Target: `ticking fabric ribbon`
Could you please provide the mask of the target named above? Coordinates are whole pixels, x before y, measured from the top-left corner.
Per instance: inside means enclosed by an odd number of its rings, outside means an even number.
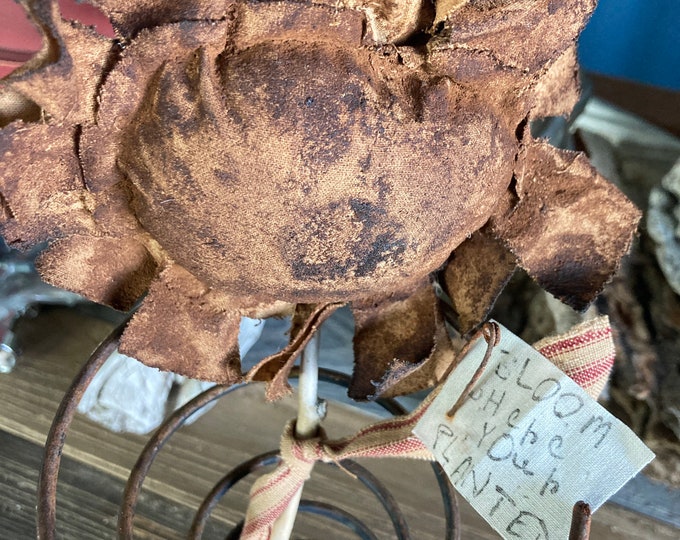
[[[303,440],[295,439],[295,420],[288,421],[281,439],[281,463],[273,472],[259,478],[251,489],[249,503],[241,540],[269,540],[272,526],[279,516],[284,512],[293,496],[309,477],[316,462],[338,463],[346,459],[370,457],[433,460],[432,454],[412,431],[437,394],[436,389],[410,414],[381,421],[363,428],[351,437],[329,441],[322,429],[317,437]],[[582,323],[563,336],[544,339],[533,346],[567,374],[592,397],[596,400],[605,383],[614,361],[614,346],[608,321],[606,316]]]

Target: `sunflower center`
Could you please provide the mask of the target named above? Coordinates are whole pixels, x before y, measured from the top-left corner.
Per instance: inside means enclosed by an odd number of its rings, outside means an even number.
[[[327,43],[267,42],[212,60],[202,49],[182,61],[162,67],[149,89],[150,97],[129,129],[132,143],[119,161],[134,191],[133,209],[140,221],[177,261],[210,285],[241,293],[300,302],[364,296],[415,281],[440,266],[459,243],[488,219],[495,201],[510,182],[514,142],[489,109],[444,79],[432,80],[379,53]]]

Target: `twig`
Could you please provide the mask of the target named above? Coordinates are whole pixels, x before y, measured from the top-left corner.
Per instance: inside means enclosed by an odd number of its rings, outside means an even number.
[[[317,435],[322,418],[318,400],[318,364],[320,341],[319,331],[318,330],[302,353],[298,389],[298,414],[296,422],[296,437],[300,439],[310,438]],[[289,540],[292,531],[303,488],[300,488],[292,498],[288,506],[272,527],[271,540]]]

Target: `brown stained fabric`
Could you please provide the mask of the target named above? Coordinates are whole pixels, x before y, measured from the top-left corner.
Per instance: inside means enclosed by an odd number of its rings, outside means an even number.
[[[482,55],[494,60],[498,65],[531,75],[543,69],[545,65],[557,58],[574,43],[576,38],[596,4],[596,0],[497,0],[477,1],[471,0],[467,5],[453,11],[447,20],[446,40],[451,47],[468,50],[471,55]]]
[[[97,89],[101,81],[103,69],[108,60],[112,42],[98,34],[92,29],[73,22],[63,20],[59,13],[57,2],[52,2],[52,11],[48,21],[45,13],[42,29],[45,41],[56,41],[59,54],[57,61],[44,66],[38,70],[39,76],[34,72],[19,72],[9,78],[12,88],[16,89],[40,106],[58,121],[76,124],[91,123],[94,119]],[[46,11],[42,6],[40,11]]]
[[[246,375],[246,381],[267,381],[268,383],[265,394],[266,400],[273,401],[289,395],[292,391],[288,378],[294,364],[322,323],[330,317],[342,304],[312,305],[308,304],[297,304],[292,319],[290,333],[290,344],[279,352],[264,359],[248,371]]]
[[[312,5],[301,3],[261,2],[239,7],[238,22],[234,27],[233,46],[234,50],[244,50],[263,42],[263,36],[270,41],[282,42],[291,41],[320,41],[332,44],[341,43],[346,46],[357,47],[361,46],[365,31],[365,19],[361,12],[350,10],[339,10],[323,5]],[[304,28],[310,29],[311,35],[307,35],[299,30]]]
[[[286,396],[292,392],[292,388],[288,382],[288,378],[295,362],[321,325],[325,321],[342,305],[336,304],[313,305],[309,304],[297,304],[293,313],[290,332],[290,343],[281,351],[266,358],[251,368],[246,375],[246,381],[264,381],[268,382],[265,396],[268,401],[274,401]]]
[[[430,27],[435,15],[434,4],[431,0],[361,0],[348,2],[351,6],[364,11],[374,40],[378,44],[393,43],[401,43],[418,32],[422,32]]]
[[[450,370],[456,358],[456,350],[448,333],[443,316],[439,309],[435,305],[435,331],[432,349],[428,357],[415,364],[401,360],[396,360],[391,364],[374,390],[372,398],[380,397],[393,397],[412,393],[433,387],[441,381]]]
[[[2,233],[5,239],[12,247],[27,248],[37,243],[71,234],[86,233],[94,230],[95,226],[88,208],[89,199],[84,189],[77,159],[73,152],[76,129],[62,125],[28,124],[18,121],[0,131],[0,190],[7,213],[11,218],[2,225]]]
[[[456,317],[455,325],[461,334],[466,335],[476,329],[487,317],[496,299],[512,276],[516,267],[516,257],[485,228],[475,233],[455,250],[443,273],[442,287],[451,300]]]
[[[354,355],[354,371],[348,393],[351,398],[361,400],[368,399],[376,395],[377,391],[386,391],[389,385],[396,383],[395,378],[389,379],[381,387],[381,382],[388,371],[393,370],[401,376],[410,372],[408,367],[418,365],[432,356],[435,345],[435,336],[437,332],[438,320],[436,315],[437,303],[431,283],[427,282],[422,284],[415,290],[379,297],[370,298],[360,302],[353,302],[352,309],[355,320]]]
[[[25,0],[24,4],[45,36],[42,50],[0,88],[0,107],[11,98],[14,112],[0,111],[3,124],[28,110],[36,124],[11,124],[0,131],[0,228],[11,244],[24,248],[45,239],[60,239],[45,257],[44,272],[98,301],[129,305],[157,269],[173,265],[156,281],[125,337],[128,350],[148,364],[201,378],[232,382],[240,377],[236,340],[240,315],[276,316],[298,305],[296,319],[303,325],[285,350],[257,366],[249,378],[269,381],[268,398],[288,393],[287,376],[295,358],[318,325],[339,304],[351,302],[358,317],[358,361],[353,386],[357,395],[368,396],[377,381],[383,394],[401,392],[431,384],[450,359],[447,334],[428,283],[458,249],[450,269],[465,266],[466,279],[451,278],[452,295],[470,328],[485,314],[510,264],[491,244],[479,246],[480,256],[467,256],[464,241],[493,218],[495,231],[539,281],[580,306],[599,288],[625,247],[636,222],[626,202],[578,159],[531,144],[516,167],[524,121],[546,114],[565,114],[576,98],[573,46],[595,0],[451,0],[434,5],[427,0],[269,1],[239,0],[98,0],[94,3],[111,17],[121,40],[115,46],[84,28],[61,20],[54,2]],[[556,253],[551,239],[567,217],[579,249]],[[623,207],[598,217],[594,211],[605,199]],[[525,169],[542,182],[526,191]],[[40,118],[24,107],[34,101],[43,107]],[[472,284],[487,281],[483,295],[474,297]],[[388,336],[400,336],[380,352],[378,344]],[[18,88],[31,100],[15,100]]]
[[[171,371],[191,377],[230,385],[241,380],[240,358],[238,344],[238,337],[241,315],[237,310],[225,311],[220,301],[215,301],[214,294],[182,268],[176,265],[166,269],[151,286],[143,305],[130,322],[121,339],[120,351],[124,354],[137,358],[149,366]]]
[[[123,9],[119,0],[94,0],[91,2],[110,16],[115,27],[124,35],[134,35],[142,29],[185,20],[221,20],[232,12],[237,2],[233,0],[195,0],[191,2],[169,2],[165,0],[137,0],[134,12]],[[400,42],[415,32],[425,30],[434,17],[433,3],[428,0],[350,0],[342,4],[346,6],[366,13],[376,43]],[[337,11],[343,5],[333,0],[318,0],[311,2],[299,2],[300,11],[313,9],[319,6]],[[276,11],[281,12],[291,5],[285,2],[270,2],[269,5]]]
[[[110,0],[89,0],[89,2],[110,17],[114,27],[122,36],[130,37],[135,36],[142,29],[185,21],[212,20],[217,21],[226,17],[230,13],[237,2],[233,0]]]
[[[191,55],[193,51],[212,42],[224,43],[229,23],[225,21],[217,23],[203,23],[191,22],[169,25],[142,32],[124,51],[120,60],[108,76],[99,96],[100,104],[95,127],[84,127],[81,142],[81,159],[85,180],[90,190],[97,192],[119,183],[122,179],[116,163],[126,135],[125,129],[140,105],[146,100],[153,99],[153,81],[157,70],[166,62],[171,64]]]
[[[574,44],[563,53],[538,79],[535,85],[528,93],[533,118],[556,116],[568,116],[579,99],[580,91],[578,76],[578,65],[576,44]]]
[[[495,223],[495,231],[519,259],[521,265],[542,287],[565,303],[578,310],[584,310],[611,277],[618,267],[620,259],[629,249],[636,226],[640,218],[640,211],[614,186],[601,177],[588,162],[584,154],[557,149],[542,141],[533,141],[526,146],[517,165],[517,192],[521,200],[508,220]]]
[[[56,242],[38,258],[36,265],[43,278],[50,284],[78,293],[94,301],[125,311],[131,309],[137,299],[142,296],[157,273],[156,263],[142,244],[131,238],[120,238],[85,236],[74,235]]]
[[[510,182],[515,139],[488,107],[450,82],[404,67],[390,53],[326,42],[319,28],[309,27],[303,41],[270,41],[263,35],[259,44],[213,59],[206,50],[164,66],[155,74],[152,99],[139,111],[124,138],[117,163],[131,182],[133,210],[144,228],[156,238],[173,259],[211,286],[290,302],[347,301],[388,289],[396,282],[415,283],[444,263],[453,248],[488,219],[496,200]],[[221,78],[212,76],[215,67]]]
[[[459,9],[472,1],[470,0],[440,0],[435,2],[436,6],[436,10],[434,22],[436,25],[444,21],[453,14],[454,11]]]
[[[564,115],[569,102],[574,101],[574,70],[569,61],[577,36],[595,6],[595,0],[470,0],[466,4],[453,10],[446,21],[444,29],[430,44],[429,63],[461,83],[484,89],[487,100],[504,108],[507,115],[518,123],[534,108],[534,118],[546,114]],[[560,86],[564,94],[554,93]]]

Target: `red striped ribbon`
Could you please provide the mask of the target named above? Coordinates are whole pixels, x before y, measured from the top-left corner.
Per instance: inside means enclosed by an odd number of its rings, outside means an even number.
[[[270,540],[272,526],[278,517],[284,512],[293,496],[309,477],[316,461],[332,462],[361,457],[394,457],[427,460],[433,459],[431,453],[411,431],[425,412],[437,393],[432,392],[421,405],[408,415],[388,419],[365,427],[351,437],[338,440],[327,440],[322,430],[317,438],[302,440],[295,439],[295,420],[290,421],[286,426],[281,441],[281,463],[273,472],[258,479],[252,487],[244,528],[241,536],[241,540]],[[614,362],[614,346],[608,321],[605,316],[577,326],[565,335],[540,341],[533,346],[581,386],[592,398],[597,398],[607,380]]]

